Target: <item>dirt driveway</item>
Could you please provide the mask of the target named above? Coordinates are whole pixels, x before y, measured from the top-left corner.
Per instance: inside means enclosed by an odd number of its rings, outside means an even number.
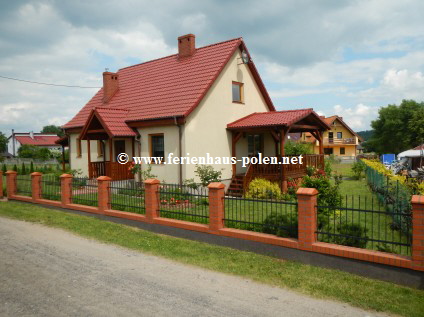
[[[382,316],[384,315],[371,313],[340,303],[315,299],[286,290],[260,284],[241,278],[213,272],[177,263],[164,259],[85,239],[63,231],[29,223],[0,218],[0,316],[235,316]]]

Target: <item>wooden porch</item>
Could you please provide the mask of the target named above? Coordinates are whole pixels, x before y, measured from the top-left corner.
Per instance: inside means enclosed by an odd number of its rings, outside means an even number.
[[[130,171],[131,163],[121,164],[117,162],[113,162],[107,161],[105,162],[102,161],[98,162],[89,162],[89,178],[96,178],[102,176],[107,176],[112,178],[112,180],[125,180],[134,178],[134,174]]]
[[[242,138],[246,138],[249,135],[262,135],[266,134],[271,136],[274,149],[272,155],[268,149],[268,154],[264,152],[263,145],[258,147],[259,148],[248,155],[256,156],[261,155],[274,158],[274,162],[279,162],[276,164],[250,164],[243,173],[238,172],[235,163],[232,167],[232,181],[229,188],[229,193],[240,196],[247,190],[250,183],[254,178],[263,178],[279,183],[283,192],[287,192],[287,183],[290,178],[296,179],[305,176],[307,166],[313,166],[320,169],[324,168],[323,132],[331,128],[311,109],[301,109],[299,110],[279,111],[259,113],[252,114],[231,123],[227,125],[227,129],[232,132],[232,156],[237,158],[237,144]],[[285,155],[285,145],[289,133],[301,133],[304,132],[309,132],[319,141],[319,154],[303,155],[302,163],[298,164],[284,164],[283,157],[288,158]]]

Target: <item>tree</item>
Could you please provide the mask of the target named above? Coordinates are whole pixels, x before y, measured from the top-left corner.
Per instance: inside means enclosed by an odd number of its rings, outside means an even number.
[[[378,153],[398,153],[418,145],[423,142],[424,136],[424,130],[423,126],[424,122],[423,116],[424,110],[424,102],[419,103],[413,100],[403,100],[400,105],[389,105],[380,109],[377,120],[372,121],[371,125],[374,130],[373,136],[367,142],[367,148],[372,149]]]
[[[45,125],[41,131],[41,133],[51,134],[55,134],[61,137],[64,136],[63,130],[58,126],[52,125],[47,125],[46,127]]]
[[[0,153],[6,152],[7,150],[7,145],[8,141],[6,136],[1,132],[0,133]]]
[[[47,160],[51,158],[51,154],[49,149],[45,148],[40,148],[36,146],[32,145],[22,145],[18,150],[18,156],[21,158],[29,158],[43,160]]]

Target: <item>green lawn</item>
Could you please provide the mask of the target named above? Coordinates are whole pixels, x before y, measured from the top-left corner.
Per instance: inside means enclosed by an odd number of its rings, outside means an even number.
[[[396,285],[391,283],[374,280],[335,270],[326,269],[256,254],[208,244],[161,235],[122,225],[103,221],[95,218],[50,210],[42,207],[16,202],[0,202],[0,215],[20,220],[28,221],[62,229],[103,242],[115,244],[120,246],[203,268],[239,276],[270,285],[294,290],[301,293],[317,297],[336,300],[366,309],[387,312],[404,316],[424,316],[424,291]]]

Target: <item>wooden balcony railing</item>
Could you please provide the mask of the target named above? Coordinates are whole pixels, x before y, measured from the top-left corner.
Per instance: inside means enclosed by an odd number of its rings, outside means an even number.
[[[120,180],[133,179],[134,176],[129,169],[132,163],[121,164],[117,162],[113,162],[107,161],[105,162],[93,162],[89,163],[89,178],[96,178],[102,176],[108,176],[112,178],[112,180]]]
[[[357,144],[356,142],[356,138],[324,138],[324,142],[322,142],[326,145],[332,145],[330,144],[341,145],[345,144],[348,145],[353,145]]]

